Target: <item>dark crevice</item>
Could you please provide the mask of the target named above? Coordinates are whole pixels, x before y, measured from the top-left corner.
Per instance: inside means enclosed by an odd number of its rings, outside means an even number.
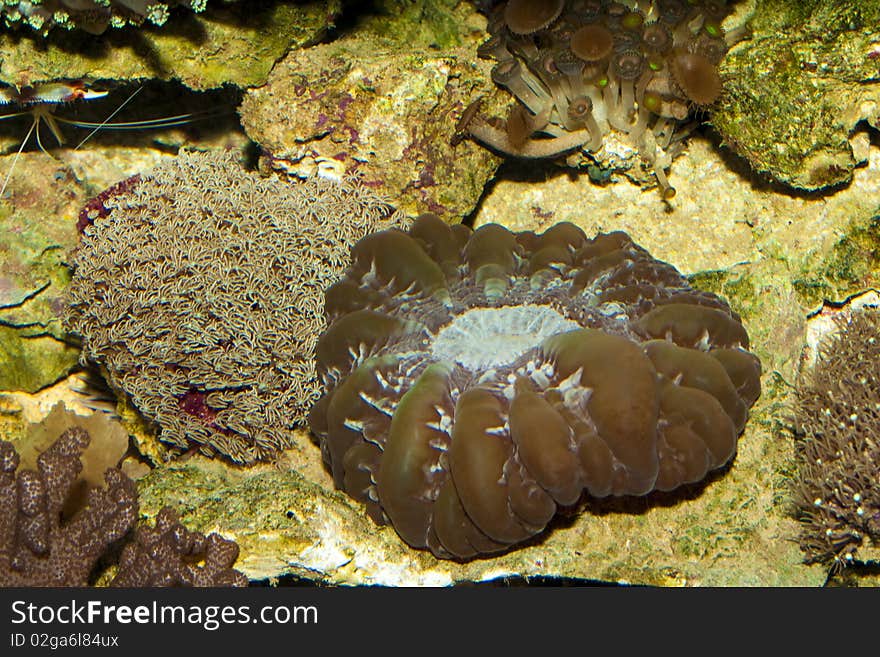
[[[177,82],[150,81],[126,83],[99,80],[92,83],[92,88],[109,91],[106,96],[92,100],[83,100],[58,105],[53,112],[66,143],[60,146],[44,121],[39,127],[42,144],[50,154],[60,149],[73,149],[87,136],[87,144],[109,146],[147,146],[175,153],[179,139],[169,136],[180,130],[188,141],[197,142],[233,132],[243,132],[236,113],[243,93],[232,85],[209,91],[193,91]],[[10,142],[6,147],[6,153],[16,152],[33,124],[34,117],[25,111],[24,115],[0,121],[0,137],[7,137]],[[150,122],[179,116],[179,125],[155,128],[149,125],[135,125],[139,122]],[[94,128],[74,126],[71,122],[108,123],[89,137]],[[31,135],[24,147],[23,152],[40,151],[35,135]],[[5,112],[9,114],[27,109],[13,106]],[[122,128],[123,123],[136,124]]]

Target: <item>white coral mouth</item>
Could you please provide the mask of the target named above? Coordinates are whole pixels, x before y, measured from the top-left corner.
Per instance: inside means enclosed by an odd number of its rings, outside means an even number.
[[[455,362],[473,372],[514,362],[519,356],[541,344],[545,338],[558,333],[581,328],[578,323],[565,317],[548,305],[526,305],[495,308],[473,308],[455,317],[453,321],[441,329],[432,343],[432,355],[438,360]]]

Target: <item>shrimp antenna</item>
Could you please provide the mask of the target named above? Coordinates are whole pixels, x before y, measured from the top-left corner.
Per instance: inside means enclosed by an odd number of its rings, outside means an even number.
[[[100,123],[67,119],[59,117],[54,117],[59,122],[81,128],[94,128],[103,126],[103,130],[120,130],[165,128],[186,125],[199,120],[220,116],[224,113],[216,109],[153,119],[149,119],[126,122],[116,122],[112,123],[106,122]]]
[[[3,183],[2,188],[0,188],[0,198],[2,198],[14,171],[18,160],[29,138],[36,127],[38,122],[35,119],[21,143],[19,148],[14,157],[8,173]]]
[[[139,86],[132,94],[111,113],[107,116],[105,120],[96,126],[73,150],[77,150],[87,141],[102,128],[133,99],[143,88],[143,86]]]

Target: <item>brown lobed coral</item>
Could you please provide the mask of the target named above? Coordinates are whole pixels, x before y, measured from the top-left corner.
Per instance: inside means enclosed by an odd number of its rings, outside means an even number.
[[[137,490],[134,483],[117,467],[108,467],[104,473],[104,487],[97,483],[89,486],[81,501],[77,484],[82,475],[84,455],[89,448],[91,436],[83,427],[73,426],[65,431],[36,458],[36,470],[21,467],[19,455],[12,443],[0,440],[0,586],[86,586],[98,560],[107,555],[116,541],[127,540],[111,586],[247,586],[247,577],[232,568],[238,556],[238,545],[213,533],[207,536],[186,530],[170,507],[163,508],[157,516],[155,526],[141,525],[129,536],[138,518]]]
[[[487,120],[472,110],[458,128],[496,150],[520,157],[554,157],[576,149],[599,151],[612,131],[621,135],[654,170],[665,198],[671,198],[676,191],[669,183],[660,160],[665,163],[682,149],[683,130],[693,107],[709,107],[722,92],[718,65],[737,35],[726,35],[720,24],[729,11],[726,0],[644,0],[625,2],[602,0],[511,0],[498,6],[489,17],[490,38],[478,49],[481,57],[498,60],[491,74],[496,84],[509,90],[518,100],[505,122]]]
[[[880,396],[880,310],[865,310],[840,316],[836,333],[821,345],[818,362],[796,391],[795,428],[801,438],[798,442],[798,479],[795,502],[802,524],[799,541],[808,562],[825,563],[836,569],[849,564],[858,556],[858,550],[869,542],[880,543]]]
[[[227,152],[183,154],[102,199],[99,208],[91,207],[80,245],[75,253],[64,324],[83,339],[83,357],[102,365],[113,387],[128,394],[137,410],[160,426],[163,441],[245,463],[269,457],[292,441],[294,428],[302,424],[321,391],[314,364],[314,348],[323,326],[323,289],[343,275],[352,245],[371,231],[404,224],[405,217],[355,180],[339,182],[317,178],[295,182],[248,172]]]
[[[94,565],[110,544],[124,536],[137,520],[137,493],[134,483],[118,469],[110,468],[105,473],[106,488],[94,487],[88,490],[86,506],[63,523],[62,516],[70,492],[82,469],[80,456],[89,444],[89,433],[78,427],[66,431],[38,457],[36,470],[24,469],[18,472],[19,456],[12,444],[6,441],[0,441],[0,586],[84,586]]]
[[[541,234],[512,232],[492,223],[473,232],[460,224],[450,227],[433,215],[422,215],[408,233],[391,229],[366,237],[354,247],[352,269],[326,292],[328,327],[317,344],[318,367],[327,390],[309,417],[337,486],[364,503],[374,520],[390,523],[410,546],[429,549],[438,557],[463,559],[500,551],[540,533],[559,508],[575,504],[581,496],[641,495],[698,481],[732,459],[750,407],[760,394],[760,368],[739,318],[718,296],[692,289],[672,266],[654,259],[622,232],[603,234],[589,240],[574,224],[560,223]]]
[[[244,574],[233,569],[239,554],[238,544],[213,533],[207,536],[189,530],[179,522],[177,513],[169,507],[164,507],[157,515],[154,528],[143,526],[139,527],[133,540],[124,547],[120,560],[118,573],[111,582],[111,586],[124,587],[188,586],[199,587],[224,586],[248,586],[248,580]]]

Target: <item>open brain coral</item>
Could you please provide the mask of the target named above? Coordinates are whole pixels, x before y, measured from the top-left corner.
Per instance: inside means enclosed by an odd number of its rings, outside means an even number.
[[[498,6],[489,17],[490,38],[479,48],[479,56],[498,60],[491,74],[495,83],[511,92],[519,101],[502,126],[471,112],[459,128],[496,150],[520,157],[552,157],[577,149],[600,151],[609,132],[616,131],[652,166],[665,197],[674,195],[662,165],[682,149],[681,127],[688,120],[691,108],[712,105],[722,90],[717,66],[738,34],[725,34],[720,24],[729,11],[725,0],[668,0],[617,2],[606,0],[511,0]]]
[[[263,178],[242,168],[231,153],[209,154],[184,154],[125,184],[88,206],[81,243],[75,254],[65,324],[83,338],[83,356],[102,365],[113,387],[128,394],[138,411],[159,425],[163,441],[244,462],[268,457],[292,441],[293,429],[304,422],[309,408],[321,394],[314,361],[315,342],[324,327],[323,290],[344,273],[352,245],[372,231],[403,224],[404,218],[369,190],[352,181],[342,182],[314,179],[295,183],[275,177]]]
[[[804,437],[799,442],[799,482],[795,499],[802,524],[800,544],[808,562],[822,562],[836,569],[848,564],[858,557],[858,551],[869,544],[880,545],[880,399],[880,309],[855,311],[849,320],[840,319],[836,334],[820,346],[820,359],[803,384],[798,387],[795,417],[797,430]]]
[[[6,25],[25,25],[46,33],[52,26],[58,26],[68,29],[80,29],[93,34],[100,34],[108,27],[121,27],[127,25],[139,25],[146,22],[156,25],[163,25],[168,18],[170,9],[175,6],[185,6],[196,12],[204,11],[208,0],[20,0],[4,0],[0,6]]]
[[[364,503],[375,521],[390,521],[406,543],[444,557],[466,558],[499,551],[540,533],[559,507],[573,505],[581,496],[642,495],[700,480],[732,459],[750,407],[760,394],[760,361],[748,351],[748,337],[737,315],[716,295],[693,290],[672,266],[656,260],[622,233],[601,234],[591,241],[573,224],[559,223],[544,233],[513,233],[492,223],[473,232],[461,225],[450,227],[433,215],[422,215],[408,233],[390,229],[364,238],[354,249],[352,269],[325,294],[329,326],[317,345],[318,366],[328,391],[309,416],[337,486]]]

